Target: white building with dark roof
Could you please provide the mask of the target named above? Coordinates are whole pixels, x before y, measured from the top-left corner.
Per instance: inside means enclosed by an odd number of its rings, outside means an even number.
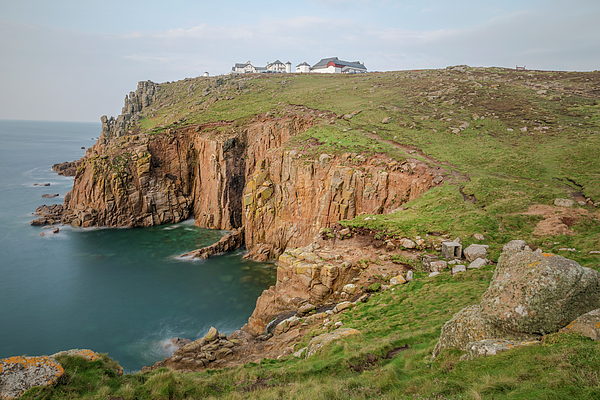
[[[364,64],[358,61],[352,62],[340,60],[336,57],[331,57],[322,59],[316,64],[311,68],[311,72],[316,73],[364,73],[368,72]]]
[[[231,73],[280,73],[291,72],[291,64],[289,61],[285,64],[278,60],[272,63],[267,62],[266,66],[264,67],[253,66],[249,60],[247,63],[236,63],[232,69]]]
[[[308,63],[304,62],[296,66],[296,68],[295,72],[298,73],[309,73],[311,69],[310,65]]]
[[[331,57],[322,59],[312,67],[306,62],[299,64],[295,67],[295,73],[364,73],[368,72],[364,64],[358,61],[352,62],[340,60],[336,57]],[[267,62],[266,67],[257,67],[252,65],[250,61],[246,63],[236,63],[232,69],[231,73],[292,73],[290,61],[284,64],[279,59],[272,63]]]

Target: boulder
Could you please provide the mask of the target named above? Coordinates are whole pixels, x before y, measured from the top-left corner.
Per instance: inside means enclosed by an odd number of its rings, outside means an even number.
[[[481,312],[486,321],[509,330],[520,332],[546,334],[558,331],[579,316],[600,307],[600,274],[594,270],[582,267],[575,261],[549,253],[533,252],[521,243],[510,242],[500,257],[496,270],[489,287],[482,297]]]
[[[363,334],[359,330],[351,328],[342,328],[334,331],[330,333],[323,334],[315,337],[311,339],[308,345],[306,350],[305,357],[309,357],[315,354],[323,347],[327,344],[331,342],[345,337],[349,337]]]
[[[334,307],[333,311],[336,313],[338,313],[350,307],[353,304],[349,301],[345,301],[340,303],[339,303]]]
[[[397,285],[406,283],[407,281],[402,275],[398,275],[390,279],[390,285]]]
[[[413,241],[407,238],[402,238],[400,241],[400,245],[408,249],[413,249],[416,247],[416,243]]]
[[[468,267],[469,269],[476,268],[480,268],[486,265],[487,263],[487,259],[478,258],[476,259],[470,263]]]
[[[430,263],[430,271],[433,272],[439,272],[442,270],[447,268],[448,264],[447,262],[443,260],[438,260],[440,261],[434,261]]]
[[[524,250],[529,248],[526,242],[522,240],[513,240],[503,246],[503,254],[508,253],[520,252]]]
[[[596,309],[580,316],[565,327],[560,331],[567,332],[577,332],[581,334],[590,338],[595,341],[600,341],[600,309]]]
[[[431,263],[438,260],[438,255],[424,254],[422,257],[422,265],[424,270],[427,271],[431,271]]]
[[[461,272],[466,272],[466,266],[464,265],[455,265],[452,269],[452,274],[455,274]]]
[[[355,293],[356,289],[357,288],[355,284],[348,284],[344,286],[343,287],[343,291],[351,295]]]
[[[414,279],[414,275],[413,271],[408,271],[406,275],[406,281],[412,281]]]
[[[472,342],[487,339],[506,339],[529,340],[535,339],[535,336],[519,333],[507,331],[497,326],[486,321],[482,316],[480,306],[474,305],[463,309],[453,316],[452,319],[445,323],[442,329],[439,340],[435,347],[433,354],[434,358],[445,348],[456,348],[462,350],[467,350],[467,345]]]
[[[45,386],[55,384],[64,373],[62,366],[53,358],[45,356],[39,357],[13,357],[0,359],[0,398],[5,399],[12,399],[17,398],[24,394],[27,390],[35,386]]]
[[[213,341],[218,338],[218,333],[217,329],[211,326],[211,327],[205,337],[207,343]]]
[[[480,241],[482,241],[486,238],[481,234],[477,233],[473,235],[474,238]]]
[[[479,258],[485,259],[487,256],[487,251],[489,247],[488,245],[473,244],[469,246],[464,250],[464,256],[467,261],[471,262]]]
[[[570,199],[566,199],[556,198],[554,201],[554,205],[560,207],[571,207],[574,205],[574,201]]]

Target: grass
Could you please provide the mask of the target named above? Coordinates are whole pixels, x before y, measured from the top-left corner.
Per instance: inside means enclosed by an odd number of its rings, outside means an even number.
[[[598,102],[599,72],[569,72],[515,71],[497,68],[471,69],[466,73],[443,70],[400,71],[359,75],[272,75],[195,78],[161,85],[152,104],[143,110],[141,122],[131,130],[149,133],[154,137],[167,134],[169,128],[216,121],[231,121],[235,130],[242,130],[258,113],[281,117],[304,110],[314,116],[316,125],[292,138],[285,146],[298,151],[304,161],[311,164],[323,154],[360,158],[378,154],[400,162],[416,158],[445,169],[447,181],[388,215],[360,215],[342,225],[375,229],[379,236],[421,237],[431,245],[443,234],[461,238],[464,247],[476,242],[472,234],[482,233],[495,261],[504,243],[520,238],[536,247],[572,258],[584,266],[599,269],[600,256],[588,252],[600,249],[600,215],[596,208],[585,206],[589,213],[572,224],[573,235],[535,236],[533,230],[542,217],[524,214],[534,204],[551,205],[555,198],[572,198],[575,194],[600,202],[600,106]],[[519,348],[488,358],[460,361],[461,351],[445,349],[434,362],[430,358],[443,324],[465,306],[478,303],[493,274],[493,265],[452,277],[446,273],[431,279],[423,272],[415,272],[415,281],[380,293],[378,283],[372,284],[373,297],[340,316],[344,326],[360,329],[362,337],[335,342],[313,357],[302,361],[291,356],[223,370],[184,374],[167,370],[116,376],[107,357],[92,363],[68,356],[60,359],[68,375],[56,388],[32,389],[25,398],[140,399],[246,398],[351,399],[379,398],[400,399],[543,399],[600,398],[600,344],[583,337],[558,333],[547,337],[542,345]],[[324,330],[316,328],[296,344],[296,350]],[[126,170],[120,158],[110,167],[118,171]],[[411,258],[397,258],[397,262],[415,264]],[[393,349],[403,349],[392,358],[385,357]],[[358,111],[349,121],[342,116]],[[575,248],[576,252],[564,252],[560,248]]]
[[[435,361],[430,360],[443,323],[464,306],[477,303],[493,275],[493,268],[489,266],[453,277],[446,273],[434,278],[428,278],[425,273],[416,273],[416,281],[373,295],[368,301],[343,314],[341,319],[345,327],[359,328],[363,336],[335,342],[313,357],[301,360],[290,356],[277,360],[267,360],[234,368],[196,373],[181,373],[165,369],[143,374],[138,373],[121,376],[115,374],[107,357],[92,363],[78,357],[61,357],[60,361],[67,371],[63,383],[54,388],[31,389],[24,398],[73,399],[100,399],[111,398],[134,399],[184,399],[207,398],[238,399],[245,398],[268,399],[278,398],[297,399],[432,398],[436,399],[459,398],[529,399],[594,398],[600,394],[600,344],[580,335],[559,333],[547,336],[542,345],[514,349],[496,356],[466,361],[460,361],[461,351],[445,349]],[[305,342],[323,330],[316,330],[305,337]],[[394,357],[385,358],[394,349],[401,349]]]

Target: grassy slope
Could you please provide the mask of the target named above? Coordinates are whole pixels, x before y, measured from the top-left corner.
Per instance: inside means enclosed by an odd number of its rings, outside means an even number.
[[[600,202],[600,73],[518,72],[491,68],[463,73],[444,71],[409,71],[351,76],[284,75],[200,78],[162,85],[160,97],[141,122],[141,129],[160,132],[169,126],[223,120],[244,120],[264,111],[279,115],[289,112],[289,104],[346,114],[361,110],[353,119],[326,121],[292,140],[289,146],[296,146],[308,161],[324,153],[385,153],[400,161],[410,157],[432,159],[460,177],[403,206],[406,210],[367,221],[362,216],[345,224],[371,227],[396,235],[416,236],[435,231],[462,237],[467,246],[476,232],[483,233],[495,259],[503,243],[519,237],[545,250],[568,256],[588,267],[599,268],[598,255],[589,255],[590,250],[600,250],[600,225],[597,212],[573,225],[575,236],[533,237],[533,227],[540,217],[521,214],[532,204],[551,204],[555,197],[568,198],[573,191]],[[230,370],[183,375],[167,371],[116,377],[97,365],[92,381],[77,381],[78,372],[68,386],[42,390],[51,398],[199,398],[211,396],[227,398],[400,398],[596,398],[600,396],[600,347],[588,339],[558,334],[550,336],[545,345],[513,350],[495,357],[470,361],[459,361],[460,352],[445,351],[434,364],[429,359],[443,323],[464,306],[477,303],[492,277],[492,266],[454,278],[431,279],[418,272],[416,283],[379,294],[343,316],[344,325],[361,329],[364,337],[331,345],[325,353],[305,361],[289,357]],[[389,350],[406,345],[410,348],[391,359],[384,358]],[[77,360],[66,360],[68,374],[73,374]],[[562,247],[575,247],[577,252],[559,252]],[[465,201],[463,194],[476,197],[475,203]],[[390,124],[381,123],[384,117],[392,117]],[[77,368],[92,368],[91,362]]]

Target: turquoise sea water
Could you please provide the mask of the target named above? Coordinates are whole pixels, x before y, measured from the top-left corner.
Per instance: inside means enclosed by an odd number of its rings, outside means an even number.
[[[177,255],[217,241],[225,232],[196,228],[191,221],[173,225],[130,229],[78,229],[60,226],[60,232],[30,226],[33,211],[41,204],[62,203],[65,194],[72,186],[73,178],[59,177],[50,169],[52,164],[80,158],[100,132],[100,124],[0,120],[0,358],[18,355],[43,355],[74,348],[88,348],[115,358],[128,371],[138,370],[170,355],[166,342],[174,336],[195,339],[203,336],[212,325],[225,334],[239,328],[247,321],[261,292],[276,281],[274,264],[264,264],[241,260],[241,251],[201,261],[180,260]],[[60,193],[59,197],[48,199],[40,197],[45,193]],[[50,183],[50,187],[34,186],[35,183]]]

